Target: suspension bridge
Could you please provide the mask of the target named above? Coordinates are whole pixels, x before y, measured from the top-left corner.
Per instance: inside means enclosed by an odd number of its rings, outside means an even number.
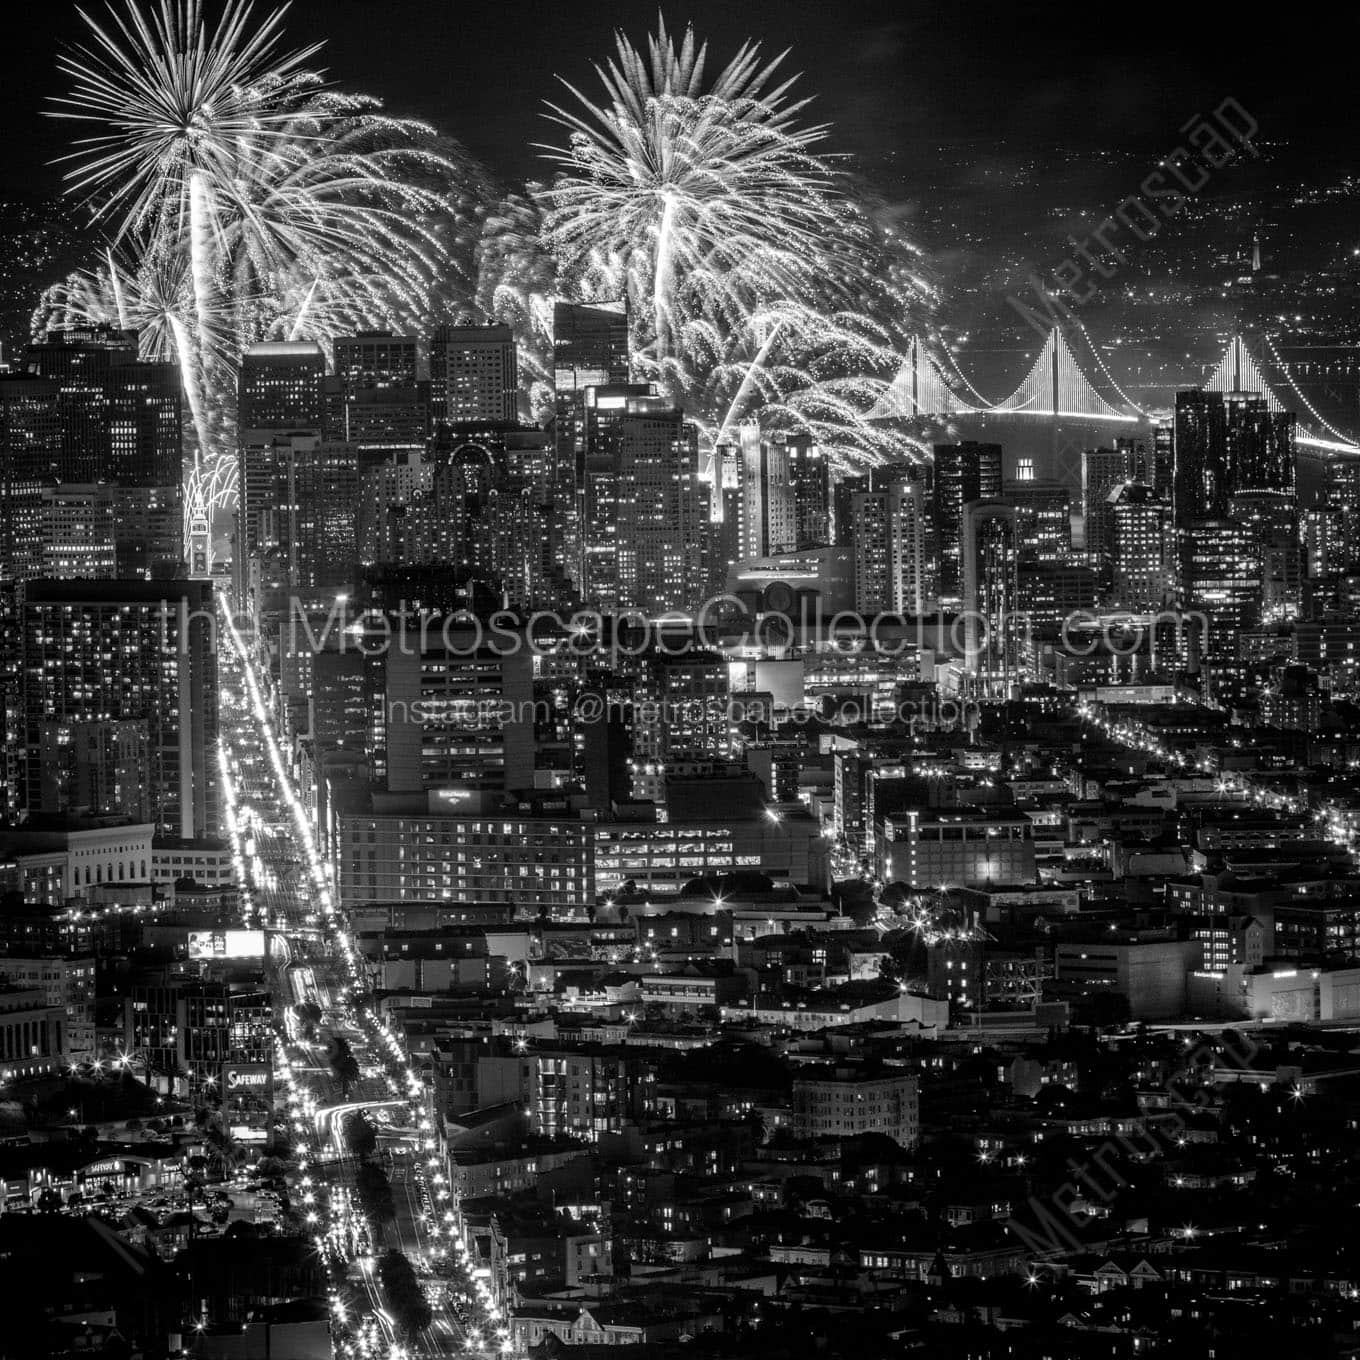
[[[996,416],[1046,419],[1056,423],[1065,420],[1130,425],[1153,422],[1154,417],[1124,392],[1093,345],[1090,352],[1112,400],[1085,374],[1062,330],[1054,326],[1023,380],[1011,394],[998,402],[988,402],[969,381],[947,349],[933,352],[919,336],[911,338],[902,366],[869,415],[870,419],[933,419]],[[1297,444],[1327,452],[1360,453],[1360,445],[1326,421],[1297,385],[1270,337],[1264,343],[1274,369],[1282,376],[1282,388],[1292,394],[1293,402],[1283,401],[1240,335],[1233,335],[1204,389],[1219,392],[1251,392],[1263,395],[1271,412],[1296,411],[1300,417]]]

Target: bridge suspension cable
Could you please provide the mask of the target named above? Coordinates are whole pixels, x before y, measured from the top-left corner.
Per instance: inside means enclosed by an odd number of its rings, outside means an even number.
[[[969,413],[984,409],[970,405],[955,393],[917,335],[910,340],[904,362],[890,385],[867,415],[869,419],[911,418]]]
[[[1260,393],[1265,399],[1269,410],[1277,414],[1288,409],[1270,385],[1261,366],[1257,363],[1240,334],[1235,334],[1230,340],[1222,358],[1206,385],[1206,390],[1222,393],[1237,392]],[[1294,395],[1313,421],[1335,439],[1331,441],[1301,429],[1296,437],[1299,444],[1333,452],[1360,452],[1360,446],[1324,419],[1298,386],[1271,339],[1268,335],[1264,340],[1276,367]]]
[[[1065,338],[1058,328],[1054,327],[1026,377],[1013,394],[990,409],[995,413],[1035,416],[1106,420],[1136,423],[1141,417],[1123,412],[1104,399],[1081,370]]]

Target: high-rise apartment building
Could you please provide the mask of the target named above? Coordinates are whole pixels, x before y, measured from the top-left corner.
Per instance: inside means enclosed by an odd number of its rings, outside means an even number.
[[[883,485],[870,478],[876,489],[858,491],[851,496],[848,510],[853,548],[856,611],[864,615],[891,613],[915,616],[927,612],[931,605],[927,496],[923,478],[903,477]]]
[[[628,412],[610,423],[603,442],[613,460],[612,501],[616,519],[612,539],[616,608],[637,609],[650,616],[697,608],[706,593],[706,554],[709,525],[709,487],[699,477],[699,433],[681,411]],[[588,543],[589,561],[605,562],[609,555],[609,539]]]
[[[218,822],[217,705],[214,598],[208,582],[77,581],[31,580],[22,609],[27,766],[25,782],[31,797],[44,787],[44,735],[54,724],[135,723],[145,727],[150,772],[149,803],[151,818],[163,834],[191,838],[215,835]]]

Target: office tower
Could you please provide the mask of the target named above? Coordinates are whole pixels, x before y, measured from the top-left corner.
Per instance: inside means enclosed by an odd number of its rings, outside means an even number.
[[[1099,603],[1100,594],[1096,570],[1084,562],[1070,560],[1029,564],[1019,567],[1018,596],[1025,627],[1030,635],[1047,641],[1062,640],[1064,624],[1069,620],[1074,624],[1091,618]]]
[[[42,525],[44,488],[55,485],[61,474],[62,448],[62,419],[59,407],[60,388],[56,380],[0,372],[0,580],[25,580],[43,574],[43,548]]]
[[[23,713],[24,676],[20,604],[23,582],[0,577],[0,820],[6,823],[17,822],[24,803],[25,747],[26,734]]]
[[[968,441],[960,444],[936,444],[934,450],[933,509],[934,548],[939,564],[939,590],[941,599],[958,600],[963,589],[962,562],[962,507],[970,501],[996,501],[1002,493],[1002,450],[1000,445]]]
[[[364,564],[383,562],[416,562],[428,560],[407,539],[403,531],[416,514],[415,502],[432,496],[434,465],[421,451],[408,449],[391,451],[382,462],[363,467],[359,471],[360,490],[356,526],[358,560]]]
[[[382,753],[388,792],[459,791],[504,791],[532,787],[534,765],[532,664],[529,647],[501,638],[502,645],[478,639],[470,629],[440,625],[406,637],[403,645],[388,647],[383,662]]]
[[[595,407],[587,404],[587,391],[644,392],[649,389],[629,386],[628,320],[625,304],[573,304],[558,302],[554,309],[554,361],[555,399],[551,553],[556,574],[579,590],[584,580],[583,527],[585,512],[586,455],[597,423]]]
[[[110,430],[111,398],[114,365],[136,362],[137,333],[99,326],[52,332],[26,349],[23,362],[26,373],[55,381],[59,388],[58,406],[61,416],[61,447],[60,476],[62,480],[89,483],[107,478],[112,455]]]
[[[670,611],[695,610],[705,596],[709,488],[701,481],[697,429],[676,409],[623,414],[609,424],[602,441],[613,461],[611,498],[614,510],[614,531],[587,543],[588,562],[601,567],[600,581],[614,580],[615,597],[611,605],[606,593],[589,592],[605,608],[637,609],[650,617]],[[603,478],[592,472],[594,494],[603,495]],[[594,533],[601,527],[599,509],[590,519]]]
[[[368,331],[334,340],[334,373],[323,382],[323,435],[328,441],[348,443],[365,452],[403,448],[423,448],[431,430],[430,385],[417,377],[417,342],[414,336],[395,335],[387,331]]]
[[[587,807],[608,810],[616,802],[626,799],[630,793],[629,756],[631,748],[626,727],[622,719],[623,705],[614,701],[616,693],[602,682],[581,686],[571,710],[573,725],[572,738],[574,767],[585,792]]]
[[[322,424],[322,386],[326,373],[325,354],[318,343],[309,342],[267,342],[249,346],[242,359],[239,380],[239,423],[243,438],[255,430],[278,431],[320,431]]]
[[[982,695],[1005,697],[1018,677],[1019,628],[1018,573],[1019,546],[1015,509],[997,500],[970,500],[961,509],[961,560],[965,625],[965,667]]]
[[[559,415],[555,432],[557,469],[564,477],[558,495],[573,497],[570,505],[554,500],[559,513],[554,563],[585,599],[603,610],[620,607],[617,516],[619,503],[621,445],[612,431],[625,418],[654,417],[674,430],[681,418],[650,385],[630,384],[586,389],[583,393],[559,395]],[[666,437],[659,429],[646,434],[637,428],[644,445]]]
[[[852,528],[856,612],[865,615],[893,613],[915,616],[927,612],[929,588],[926,488],[920,477],[898,479],[879,489],[859,491],[851,497],[848,515]]]
[[[1113,569],[1113,593],[1116,606],[1135,612],[1159,610],[1167,600],[1171,585],[1171,509],[1150,486],[1127,481],[1109,493],[1110,553]]]
[[[1221,394],[1193,389],[1177,393],[1174,420],[1175,475],[1174,480],[1174,512],[1178,524],[1194,519],[1220,515],[1226,510],[1227,488],[1226,444],[1226,408]]]
[[[1323,477],[1322,498],[1327,503],[1337,505],[1348,510],[1360,509],[1360,456],[1331,454],[1323,465]]]
[[[1263,394],[1243,392],[1216,393],[1197,389],[1177,394],[1175,434],[1175,511],[1178,524],[1196,518],[1225,516],[1229,497],[1238,490],[1295,491],[1295,452],[1296,420],[1292,413],[1271,411]]]
[[[1260,622],[1261,568],[1256,540],[1252,526],[1226,519],[1197,519],[1178,526],[1180,586],[1186,613],[1203,616],[1202,626],[1192,619],[1189,631],[1191,668],[1203,660],[1226,662],[1237,660],[1237,637]]]
[[[41,519],[42,575],[56,579],[112,579],[117,575],[115,489],[106,483],[84,484],[62,484],[44,487]]]
[[[1071,514],[1070,491],[1060,482],[1030,478],[1005,482],[1002,499],[1017,509],[1017,526],[1022,564],[1056,564],[1066,561],[1071,551]]]
[[[1289,621],[1298,617],[1302,597],[1303,553],[1300,543],[1296,500],[1292,491],[1251,490],[1235,492],[1229,499],[1228,518],[1249,528],[1253,537],[1261,575],[1261,619],[1267,624]]]
[[[118,362],[111,369],[109,420],[109,460],[99,477],[125,487],[180,487],[183,479],[183,422],[181,378],[178,367],[171,362]]]
[[[1227,407],[1225,425],[1226,443],[1225,456],[1227,494],[1248,491],[1262,491],[1293,494],[1296,486],[1296,416],[1291,412],[1273,412],[1263,394],[1231,391],[1223,397]]]
[[[1151,467],[1148,472],[1149,482],[1156,496],[1171,506],[1174,494],[1175,461],[1174,448],[1174,425],[1160,424],[1154,428],[1151,461]]]
[[[573,304],[559,301],[554,304],[554,383],[557,393],[582,392],[587,388],[627,384],[630,380],[628,317],[624,303]]]
[[[284,531],[289,557],[289,579],[294,588],[309,589],[347,585],[353,581],[358,550],[356,515],[359,495],[358,450],[355,445],[297,437],[287,440],[285,480],[289,518]]]
[[[1114,448],[1103,447],[1084,451],[1082,457],[1082,512],[1085,550],[1089,560],[1096,565],[1108,561],[1111,551],[1111,525],[1109,514],[1111,492],[1127,482],[1147,484],[1147,448],[1141,442],[1127,439],[1117,439]]]
[[[674,656],[649,652],[638,660],[631,713],[631,732],[635,791],[642,768],[650,766],[653,774],[670,762],[685,760],[709,760],[726,756],[731,752],[730,672],[726,657],[714,652],[697,650]]]
[[[417,342],[414,336],[396,335],[389,331],[363,331],[351,336],[336,337],[333,344],[334,374],[350,393],[375,388],[413,388],[417,382]]]
[[[292,560],[293,525],[297,496],[297,461],[317,457],[322,435],[325,354],[315,342],[270,342],[251,346],[243,356],[239,377],[238,432],[239,442],[237,584],[243,598],[250,578],[250,557],[262,550],[278,552],[288,581],[297,582],[296,565]]]
[[[183,473],[181,387],[178,366],[167,362],[145,362],[138,359],[136,332],[92,327],[52,332],[25,352],[25,364],[31,374],[55,384],[60,450],[55,472],[65,486],[114,487],[112,508],[116,546],[116,565],[104,574],[147,578],[179,574],[183,556]]]
[[[795,548],[799,550],[826,545],[831,542],[832,495],[831,490],[831,462],[825,451],[807,435],[782,437],[788,457],[789,477],[793,492],[795,531]]]
[[[217,705],[214,599],[208,582],[74,581],[31,580],[22,609],[27,766],[26,783],[31,799],[43,786],[43,733],[51,724],[136,723],[145,727],[150,766],[149,803],[151,818],[163,834],[192,838],[216,835],[218,816]]]
[[[719,451],[732,463],[738,490],[739,528],[738,532],[739,556],[745,558],[768,556],[793,551],[797,541],[797,516],[789,450],[785,444],[761,439],[758,426],[748,425],[740,428],[738,446]]]
[[[518,416],[518,373],[516,344],[509,326],[494,324],[440,327],[431,340],[431,370],[432,402],[436,417],[456,426],[468,423],[514,423]]]

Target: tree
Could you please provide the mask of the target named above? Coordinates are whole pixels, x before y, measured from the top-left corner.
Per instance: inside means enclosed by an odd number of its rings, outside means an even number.
[[[328,1061],[334,1076],[340,1081],[342,1090],[342,1099],[347,1099],[351,1085],[359,1079],[360,1073],[359,1067],[348,1042],[341,1035],[332,1035],[328,1042],[327,1051]]]
[[[378,1272],[390,1310],[408,1337],[412,1340],[433,1321],[433,1315],[412,1265],[401,1251],[389,1250],[378,1261]]]
[[[357,1157],[364,1158],[372,1156],[376,1152],[377,1142],[376,1133],[370,1121],[360,1112],[355,1112],[347,1116],[344,1127],[345,1138],[351,1152]]]

